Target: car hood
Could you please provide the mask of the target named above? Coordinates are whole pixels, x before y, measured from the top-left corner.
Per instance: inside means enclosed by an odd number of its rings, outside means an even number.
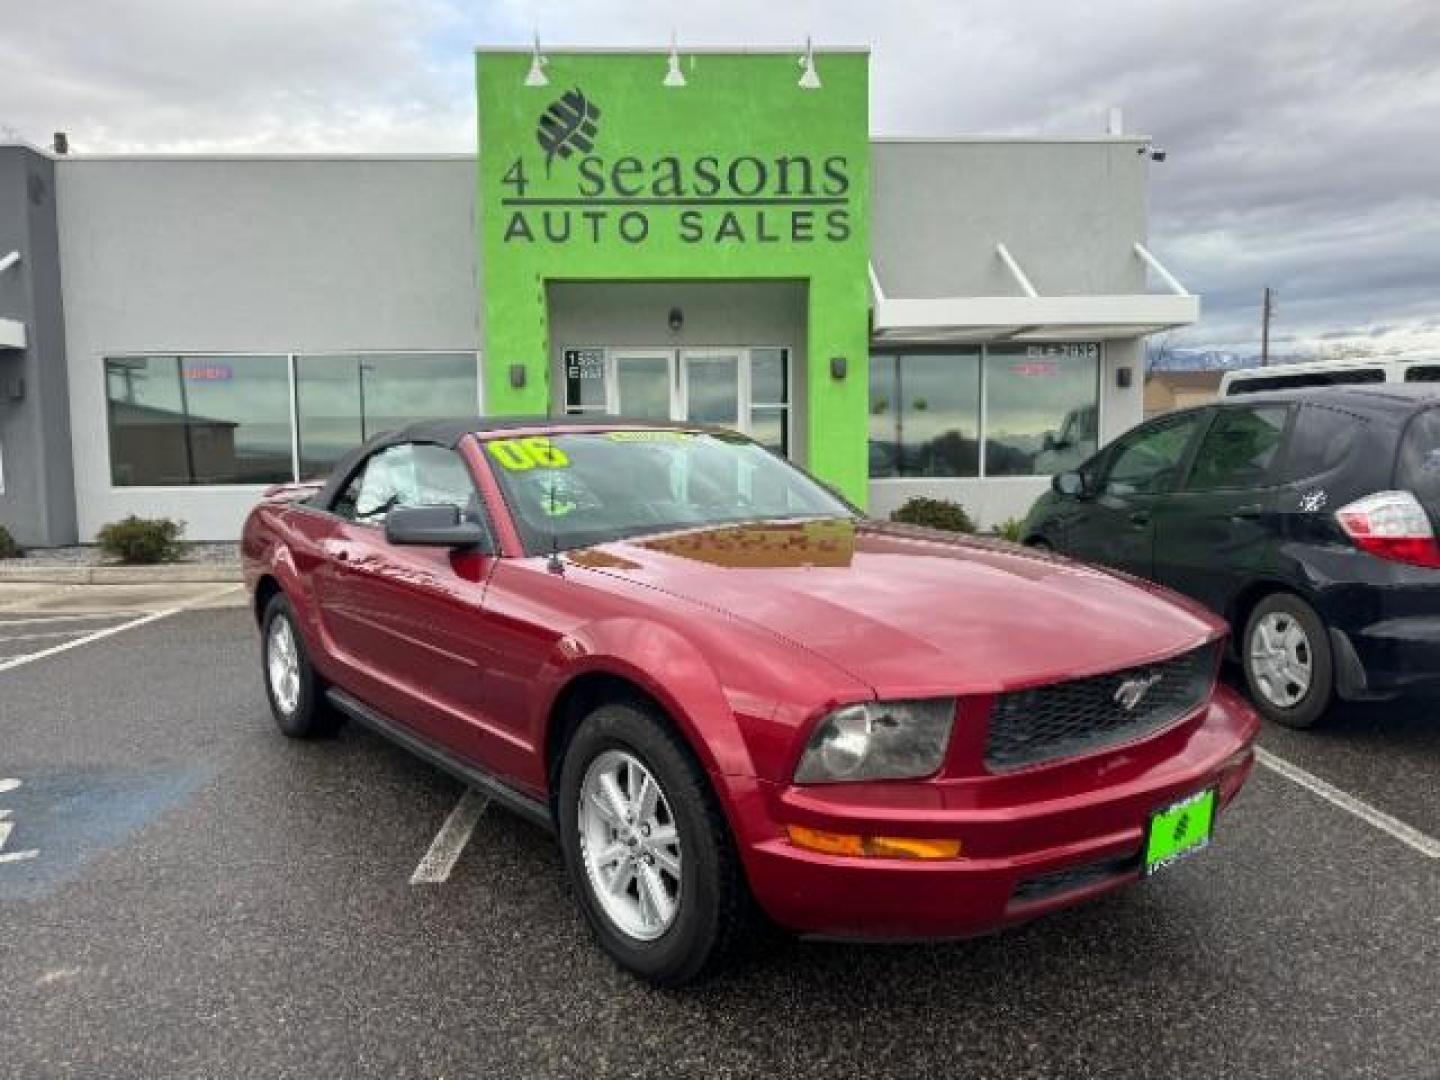
[[[1136,666],[1173,655],[1223,635],[1224,623],[1155,586],[1057,557],[1005,544],[868,521],[827,520],[723,526],[612,543],[570,553],[572,562],[759,625],[819,655],[888,696],[994,692]]]

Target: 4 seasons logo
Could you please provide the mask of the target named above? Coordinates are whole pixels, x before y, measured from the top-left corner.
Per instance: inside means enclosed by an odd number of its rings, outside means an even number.
[[[746,245],[840,243],[851,238],[851,163],[845,155],[719,153],[605,156],[599,148],[602,108],[577,85],[547,105],[538,116],[534,137],[543,157],[543,180],[534,178],[524,156],[515,157],[502,174],[503,243],[539,245],[601,244],[616,240],[636,246],[657,240],[692,245]],[[556,168],[556,160],[574,163],[574,170]],[[613,142],[613,126],[606,122]]]
[[[545,168],[548,177],[555,155],[567,160],[577,151],[587,153],[592,150],[601,111],[577,88],[568,91],[559,99],[548,106],[539,118],[536,135],[540,147],[545,155]]]

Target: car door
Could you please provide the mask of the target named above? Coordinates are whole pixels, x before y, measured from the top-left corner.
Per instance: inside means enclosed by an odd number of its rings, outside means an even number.
[[[1276,537],[1276,496],[1282,452],[1291,420],[1291,407],[1283,403],[1255,405],[1227,405],[1216,408],[1200,439],[1183,482],[1155,506],[1154,579],[1188,595],[1223,614],[1233,594],[1246,582],[1265,558]]]
[[[1176,483],[1205,413],[1199,411],[1176,414],[1147,423],[1117,440],[1078,495],[1070,497],[1075,505],[1064,512],[1065,524],[1056,535],[1056,546],[1065,553],[1145,577],[1151,576],[1154,541],[1154,512],[1157,504]]]
[[[406,443],[385,448],[373,456],[357,480],[353,504],[342,493],[335,511],[347,520],[333,546],[327,601],[335,640],[369,688],[369,702],[397,720],[414,727],[449,751],[498,772],[505,757],[506,740],[492,722],[484,699],[482,672],[487,658],[484,591],[495,561],[494,553],[389,543],[384,530],[384,518],[396,507],[454,505],[467,518],[488,524],[473,480],[463,459],[452,448],[422,443]]]

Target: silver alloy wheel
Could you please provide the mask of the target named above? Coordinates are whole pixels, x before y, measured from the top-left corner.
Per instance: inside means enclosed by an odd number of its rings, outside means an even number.
[[[667,931],[678,914],[681,897],[681,844],[674,817],[657,780],[639,759],[624,750],[605,750],[591,762],[582,781],[577,813],[581,856],[593,896],[616,928],[631,938],[643,941],[655,940]]]
[[[1308,636],[1298,620],[1288,612],[1276,611],[1264,615],[1257,623],[1252,633],[1249,648],[1250,665],[1258,689],[1275,706],[1291,709],[1304,698],[1310,689],[1313,676],[1313,652]]]
[[[289,619],[283,615],[277,615],[271,622],[267,640],[267,668],[270,685],[275,702],[281,711],[288,716],[296,711],[301,693],[300,661],[294,632]]]

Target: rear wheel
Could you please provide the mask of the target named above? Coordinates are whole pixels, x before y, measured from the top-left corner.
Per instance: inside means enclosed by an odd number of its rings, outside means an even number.
[[[1326,628],[1314,610],[1301,598],[1284,592],[1266,597],[1252,612],[1247,624],[1241,657],[1252,699],[1265,716],[1285,726],[1302,729],[1312,727],[1323,717],[1331,702],[1334,686],[1333,660]]]
[[[559,786],[558,825],[567,869],[584,914],[602,948],[623,967],[657,984],[677,987],[708,973],[721,963],[737,943],[748,915],[748,894],[728,826],[704,774],[681,739],[658,715],[639,705],[613,704],[600,707],[583,720],[565,751]]]
[[[262,622],[262,663],[266,689],[274,719],[281,732],[291,738],[315,738],[334,734],[343,720],[323,698],[323,684],[313,669],[291,605],[283,594],[277,594],[268,602]]]

